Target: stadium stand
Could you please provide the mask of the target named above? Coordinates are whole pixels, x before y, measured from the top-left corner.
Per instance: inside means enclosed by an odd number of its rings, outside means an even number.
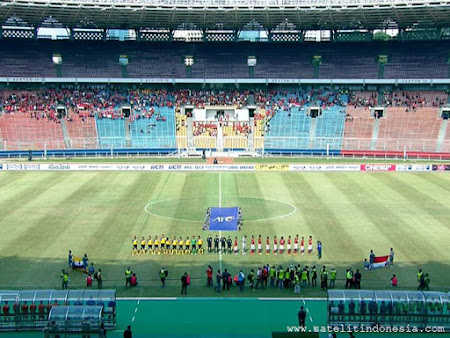
[[[187,123],[187,116],[179,111],[179,108],[177,108],[175,117],[176,119],[176,134],[177,148],[185,149],[188,147],[188,143],[187,136],[188,138]]]
[[[314,74],[313,56],[322,56],[319,77],[325,79],[355,79],[360,78],[375,79],[379,77],[377,61],[379,54],[388,56],[384,77],[388,79],[433,78],[439,79],[448,77],[449,70],[448,55],[450,41],[427,42],[392,42],[388,43],[366,42],[328,43],[318,44],[310,43],[277,45],[279,44],[242,42],[236,43],[211,43],[151,42],[85,41],[24,41],[3,39],[0,43],[0,60],[3,66],[0,70],[0,76],[11,77],[54,77],[58,76],[52,61],[52,53],[60,53],[62,57],[61,77],[88,77],[95,78],[104,77],[119,78],[123,76],[119,62],[119,55],[128,55],[127,76],[131,78],[184,78],[191,76],[195,78],[250,78],[247,62],[248,56],[255,56],[257,60],[253,77],[258,78],[281,78],[312,79]],[[189,76],[183,61],[186,55],[193,55],[195,62]]]
[[[115,148],[119,147],[122,148],[126,147],[125,130],[125,125],[123,119],[100,118],[99,119],[97,115],[95,118],[96,120],[97,132],[99,140],[99,144],[101,148]]]
[[[300,109],[297,107],[293,107],[290,112],[279,109],[271,118],[265,134],[264,147],[267,149],[305,149],[309,148],[310,140],[311,118],[306,113],[306,109]]]
[[[251,129],[247,123],[241,123],[237,122],[235,123],[225,123],[223,127],[224,147],[226,149],[248,149],[248,136],[250,132],[251,134]]]
[[[343,135],[344,129],[345,115],[345,107],[339,107],[330,107],[323,110],[322,115],[316,118],[316,125],[314,139],[312,149],[325,149],[329,145],[330,149],[341,149]]]
[[[347,108],[347,115],[345,121],[344,135],[342,149],[352,149],[369,150],[370,148],[373,131],[374,127],[375,119],[373,115],[368,107],[356,107],[349,105]]]
[[[175,90],[125,89],[120,87],[98,86],[97,87],[55,88],[36,90],[1,90],[2,112],[0,119],[0,137],[2,141],[2,148],[7,150],[129,148],[162,149],[188,148],[238,150],[257,149],[278,150],[323,150],[327,148],[334,151],[399,151],[432,152],[448,152],[449,131],[439,113],[440,108],[449,101],[446,91],[386,91],[378,93],[374,91],[358,91],[321,89],[257,90],[251,92],[247,90]],[[256,109],[254,119],[247,122],[231,122],[228,115],[219,120],[197,121],[188,126],[188,120],[182,109],[185,105],[201,108],[213,106],[230,106],[240,108],[247,106],[250,96]],[[56,106],[62,104],[67,107],[68,117],[57,116]],[[385,115],[377,120],[372,111],[376,105],[385,110]],[[125,106],[132,110],[129,118],[124,115]],[[311,117],[311,109],[317,110],[317,116]]]
[[[426,107],[424,108],[417,108],[416,111],[408,111],[407,109],[398,107],[393,107],[387,109],[386,118],[380,118],[380,127],[378,137],[377,149],[384,150],[396,150],[401,151],[405,149],[408,151],[417,151],[434,152],[436,148],[437,137],[442,123],[442,119],[438,117],[438,109]]]
[[[193,133],[194,147],[201,149],[217,149],[217,141],[218,127],[217,123],[213,122],[193,122],[192,129]]]
[[[66,123],[70,141],[71,148],[78,149],[89,149],[98,148],[97,135],[97,131],[95,123],[95,118],[89,116],[89,114],[71,114],[69,120],[68,118]]]
[[[131,142],[133,147],[144,148],[175,148],[175,113],[173,107],[153,107],[149,109],[154,112],[147,118],[138,117],[133,119],[130,125]]]

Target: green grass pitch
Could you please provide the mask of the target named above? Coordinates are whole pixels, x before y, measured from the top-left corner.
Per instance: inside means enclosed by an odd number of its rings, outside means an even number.
[[[278,172],[234,173],[198,173],[72,172],[1,172],[0,177],[0,289],[60,288],[59,272],[67,266],[67,253],[70,248],[76,256],[86,253],[97,268],[102,268],[105,288],[116,288],[120,296],[179,296],[180,275],[186,271],[193,277],[187,296],[217,296],[213,290],[205,287],[205,271],[209,263],[215,270],[221,266],[236,274],[241,267],[246,272],[265,263],[287,266],[293,264],[334,266],[338,272],[337,287],[343,287],[345,267],[362,268],[362,262],[372,248],[377,255],[386,255],[392,246],[396,254],[394,267],[363,273],[363,288],[387,289],[393,272],[399,277],[400,288],[411,289],[416,288],[416,273],[418,268],[430,273],[432,290],[449,291],[450,276],[448,243],[450,239],[450,175],[443,173],[300,173]],[[240,206],[243,210],[244,225],[242,233],[223,233],[232,236],[254,235],[271,236],[312,236],[323,243],[323,258],[319,261],[316,254],[265,256],[204,255],[186,256],[131,255],[131,241],[135,234],[139,238],[164,234],[173,237],[200,235],[206,240],[207,233],[201,230],[206,207],[221,206]],[[294,296],[289,290],[260,290],[253,292],[246,289],[243,296],[274,297]],[[125,288],[124,270],[128,265],[138,274],[139,286],[131,290]],[[84,277],[80,272],[71,272],[70,288],[81,288],[85,286]],[[169,280],[166,289],[159,288],[158,271],[163,266],[169,270]],[[304,289],[301,296],[326,296],[320,289]],[[241,296],[235,288],[226,295]]]

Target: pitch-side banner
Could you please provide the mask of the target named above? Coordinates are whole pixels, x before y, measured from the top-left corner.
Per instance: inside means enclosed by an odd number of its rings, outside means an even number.
[[[395,171],[404,172],[412,171],[417,172],[440,171],[445,171],[450,170],[450,165],[415,164],[407,165],[399,164],[395,165],[391,164],[347,164],[305,165],[300,164],[280,165],[240,164],[224,164],[220,165],[208,164],[108,164],[104,163],[94,164],[62,163],[58,164],[40,163],[0,163],[0,170],[19,171],[145,171],[149,172],[154,171],[229,171],[233,172],[252,171],[284,171],[307,172],[357,172],[361,171],[368,172],[372,171],[381,172]]]
[[[255,165],[251,164],[238,164],[220,165],[198,164],[44,164],[28,164],[8,163],[6,164],[0,164],[4,170],[10,170],[19,171],[23,170],[30,171],[255,171]]]
[[[361,164],[360,169],[362,171],[395,171],[396,169],[396,165],[392,164]]]
[[[430,164],[419,164],[401,165],[397,164],[396,167],[396,171],[415,171],[417,172],[432,171],[432,167],[434,167]]]
[[[299,164],[301,165],[290,165],[290,170],[293,171],[309,171],[313,172],[320,171],[360,171],[360,165],[339,165],[335,164],[325,165],[303,165]]]

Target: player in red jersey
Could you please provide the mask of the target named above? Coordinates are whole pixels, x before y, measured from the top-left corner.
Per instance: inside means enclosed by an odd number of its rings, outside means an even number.
[[[311,254],[313,250],[313,241],[312,236],[309,236],[308,245],[308,254]]]
[[[283,254],[284,250],[285,241],[283,237],[283,235],[280,240],[280,246],[279,250],[280,254]]]
[[[238,239],[239,238],[235,237],[234,248],[234,254],[237,255],[238,253]]]
[[[301,254],[304,255],[305,249],[304,242],[304,238],[302,235],[300,249],[301,250]]]
[[[266,242],[266,255],[269,255],[270,251],[270,239],[267,235]]]
[[[274,255],[278,254],[277,253],[278,248],[277,245],[278,241],[277,243],[277,238],[278,237],[274,236],[273,251]]]
[[[255,240],[254,235],[252,235],[251,242],[251,255],[253,256],[255,253]]]
[[[298,233],[294,239],[294,252],[292,253],[297,254],[298,252],[298,248],[299,250],[298,246],[299,238]]]
[[[259,235],[258,240],[258,255],[261,255],[262,253],[262,240],[261,235]]]
[[[287,245],[287,253],[290,254],[291,254],[292,249],[291,244],[291,236],[288,236]]]

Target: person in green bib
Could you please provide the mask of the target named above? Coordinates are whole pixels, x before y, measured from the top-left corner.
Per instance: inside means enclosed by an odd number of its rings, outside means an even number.
[[[294,282],[293,280],[294,288],[294,293],[296,294],[300,294],[301,289],[300,286],[300,279],[297,273],[296,275],[295,273],[294,278]]]
[[[285,274],[283,269],[280,265],[279,267],[278,274],[278,285],[279,289],[283,289],[284,287],[284,280]]]
[[[132,272],[130,267],[128,267],[125,271],[126,285],[126,289],[129,285],[131,288],[131,280]]]
[[[330,272],[329,278],[330,280],[329,288],[334,288],[335,286],[336,277],[337,273],[335,269],[333,267]]]
[[[308,272],[306,268],[305,267],[301,273],[301,277],[302,287],[306,287],[307,286],[308,278]]]
[[[270,282],[270,286],[273,287],[275,286],[275,279],[276,271],[275,266],[271,266],[269,270]]]

